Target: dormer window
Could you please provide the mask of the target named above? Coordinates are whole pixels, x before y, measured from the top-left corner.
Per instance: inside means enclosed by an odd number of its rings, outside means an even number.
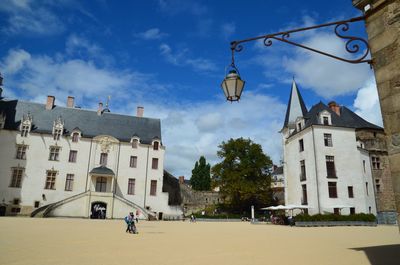
[[[299,131],[303,130],[302,129],[302,125],[300,121],[297,125],[298,132]]]
[[[23,115],[22,121],[20,127],[21,133],[21,137],[27,137],[31,129],[32,121],[32,116],[28,113],[27,115]]]
[[[30,130],[30,126],[29,124],[25,124],[21,126],[21,137],[27,137]]]
[[[63,133],[64,128],[64,124],[60,116],[55,122],[54,120],[53,127],[53,139],[57,141],[58,139],[59,141]]]
[[[303,128],[304,130],[305,124],[304,118],[300,117],[299,116],[296,120],[296,129],[297,131],[301,131]]]
[[[62,133],[62,129],[55,129],[53,135],[54,140],[60,140],[61,135]]]
[[[158,141],[154,141],[153,146],[153,150],[158,150],[159,148],[159,142]]]
[[[74,132],[72,135],[72,142],[78,142],[79,137],[79,133],[78,132]]]
[[[140,141],[139,137],[135,134],[131,139],[131,144],[132,148],[138,148]]]
[[[324,110],[325,111],[322,111],[319,115],[320,124],[322,124],[326,126],[331,125],[332,125],[331,116],[331,115],[328,111]]]

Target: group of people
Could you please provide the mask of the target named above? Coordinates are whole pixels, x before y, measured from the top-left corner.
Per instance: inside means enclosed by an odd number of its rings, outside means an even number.
[[[135,217],[133,212],[130,212],[124,219],[127,225],[126,232],[132,233],[134,234],[138,234],[137,228],[135,222],[135,220],[137,224],[138,220],[137,215],[135,219]]]

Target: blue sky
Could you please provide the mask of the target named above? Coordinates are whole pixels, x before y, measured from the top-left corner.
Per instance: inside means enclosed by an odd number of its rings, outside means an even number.
[[[99,102],[104,102],[111,95],[110,108],[112,112],[135,115],[137,106],[144,106],[145,116],[159,118],[162,122],[163,143],[167,148],[165,168],[175,175],[184,175],[189,179],[194,163],[203,154],[212,164],[218,161],[216,154],[218,144],[232,137],[247,137],[262,145],[265,153],[271,156],[276,164],[281,158],[281,138],[278,132],[282,126],[289,94],[291,81],[294,75],[308,108],[322,100],[325,104],[332,99],[352,109],[371,122],[382,124],[373,73],[367,64],[359,65],[347,64],[307,52],[286,44],[276,43],[267,48],[260,43],[247,43],[244,50],[236,55],[236,62],[243,79],[247,81],[241,102],[232,104],[225,102],[220,86],[225,68],[230,62],[229,41],[290,29],[344,19],[361,15],[359,11],[352,7],[350,0],[325,1],[194,1],[190,0],[116,1],[99,0],[87,1],[66,0],[54,1],[6,0],[0,2],[0,71],[4,77],[5,88],[4,95],[8,98],[16,98],[44,103],[47,95],[55,95],[57,105],[65,105],[67,96],[75,96],[76,105],[89,109],[96,109]],[[345,54],[343,41],[335,37],[331,29],[292,35],[291,39],[341,55],[350,56]],[[363,22],[351,25],[351,34],[366,37]]]

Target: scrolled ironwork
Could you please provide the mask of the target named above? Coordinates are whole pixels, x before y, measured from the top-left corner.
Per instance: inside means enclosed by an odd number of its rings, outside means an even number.
[[[302,28],[281,32],[245,39],[231,42],[232,57],[232,61],[234,61],[234,52],[239,52],[243,50],[243,46],[242,43],[263,39],[264,45],[268,47],[273,45],[273,40],[277,40],[283,42],[314,52],[339,60],[346,62],[355,64],[362,63],[367,63],[371,64],[373,60],[365,59],[369,53],[369,47],[368,43],[365,39],[358,37],[344,35],[343,32],[347,32],[350,28],[349,23],[365,20],[365,16],[361,16],[346,20],[338,21],[314,26]],[[290,40],[288,39],[291,37],[291,33],[293,33],[315,29],[330,26],[335,26],[334,31],[337,37],[346,40],[345,44],[345,48],[348,53],[356,55],[361,51],[360,44],[362,43],[366,48],[364,53],[357,58],[353,59],[349,59],[340,57],[323,51],[318,50]]]

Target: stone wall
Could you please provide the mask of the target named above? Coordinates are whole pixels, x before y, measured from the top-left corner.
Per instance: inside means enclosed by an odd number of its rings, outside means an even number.
[[[383,119],[385,132],[387,136],[388,155],[398,216],[398,220],[400,221],[400,136],[400,36],[400,1],[396,0],[353,0],[353,5],[365,13],[366,17],[366,27],[368,35],[368,41],[370,46],[375,74]]]
[[[372,167],[372,175],[376,198],[378,219],[379,223],[390,224],[396,223],[396,214],[395,216],[396,209],[393,189],[387,148],[386,145],[386,136],[382,131],[372,130],[361,130],[356,132],[357,139],[363,143],[363,148],[369,151],[370,158],[372,161],[372,157],[379,157],[379,168]]]
[[[182,183],[180,185],[182,201],[183,210],[185,215],[189,215],[192,213],[199,212],[212,205],[216,205],[223,202],[222,197],[219,192],[211,191],[197,191],[193,190],[189,185]]]

